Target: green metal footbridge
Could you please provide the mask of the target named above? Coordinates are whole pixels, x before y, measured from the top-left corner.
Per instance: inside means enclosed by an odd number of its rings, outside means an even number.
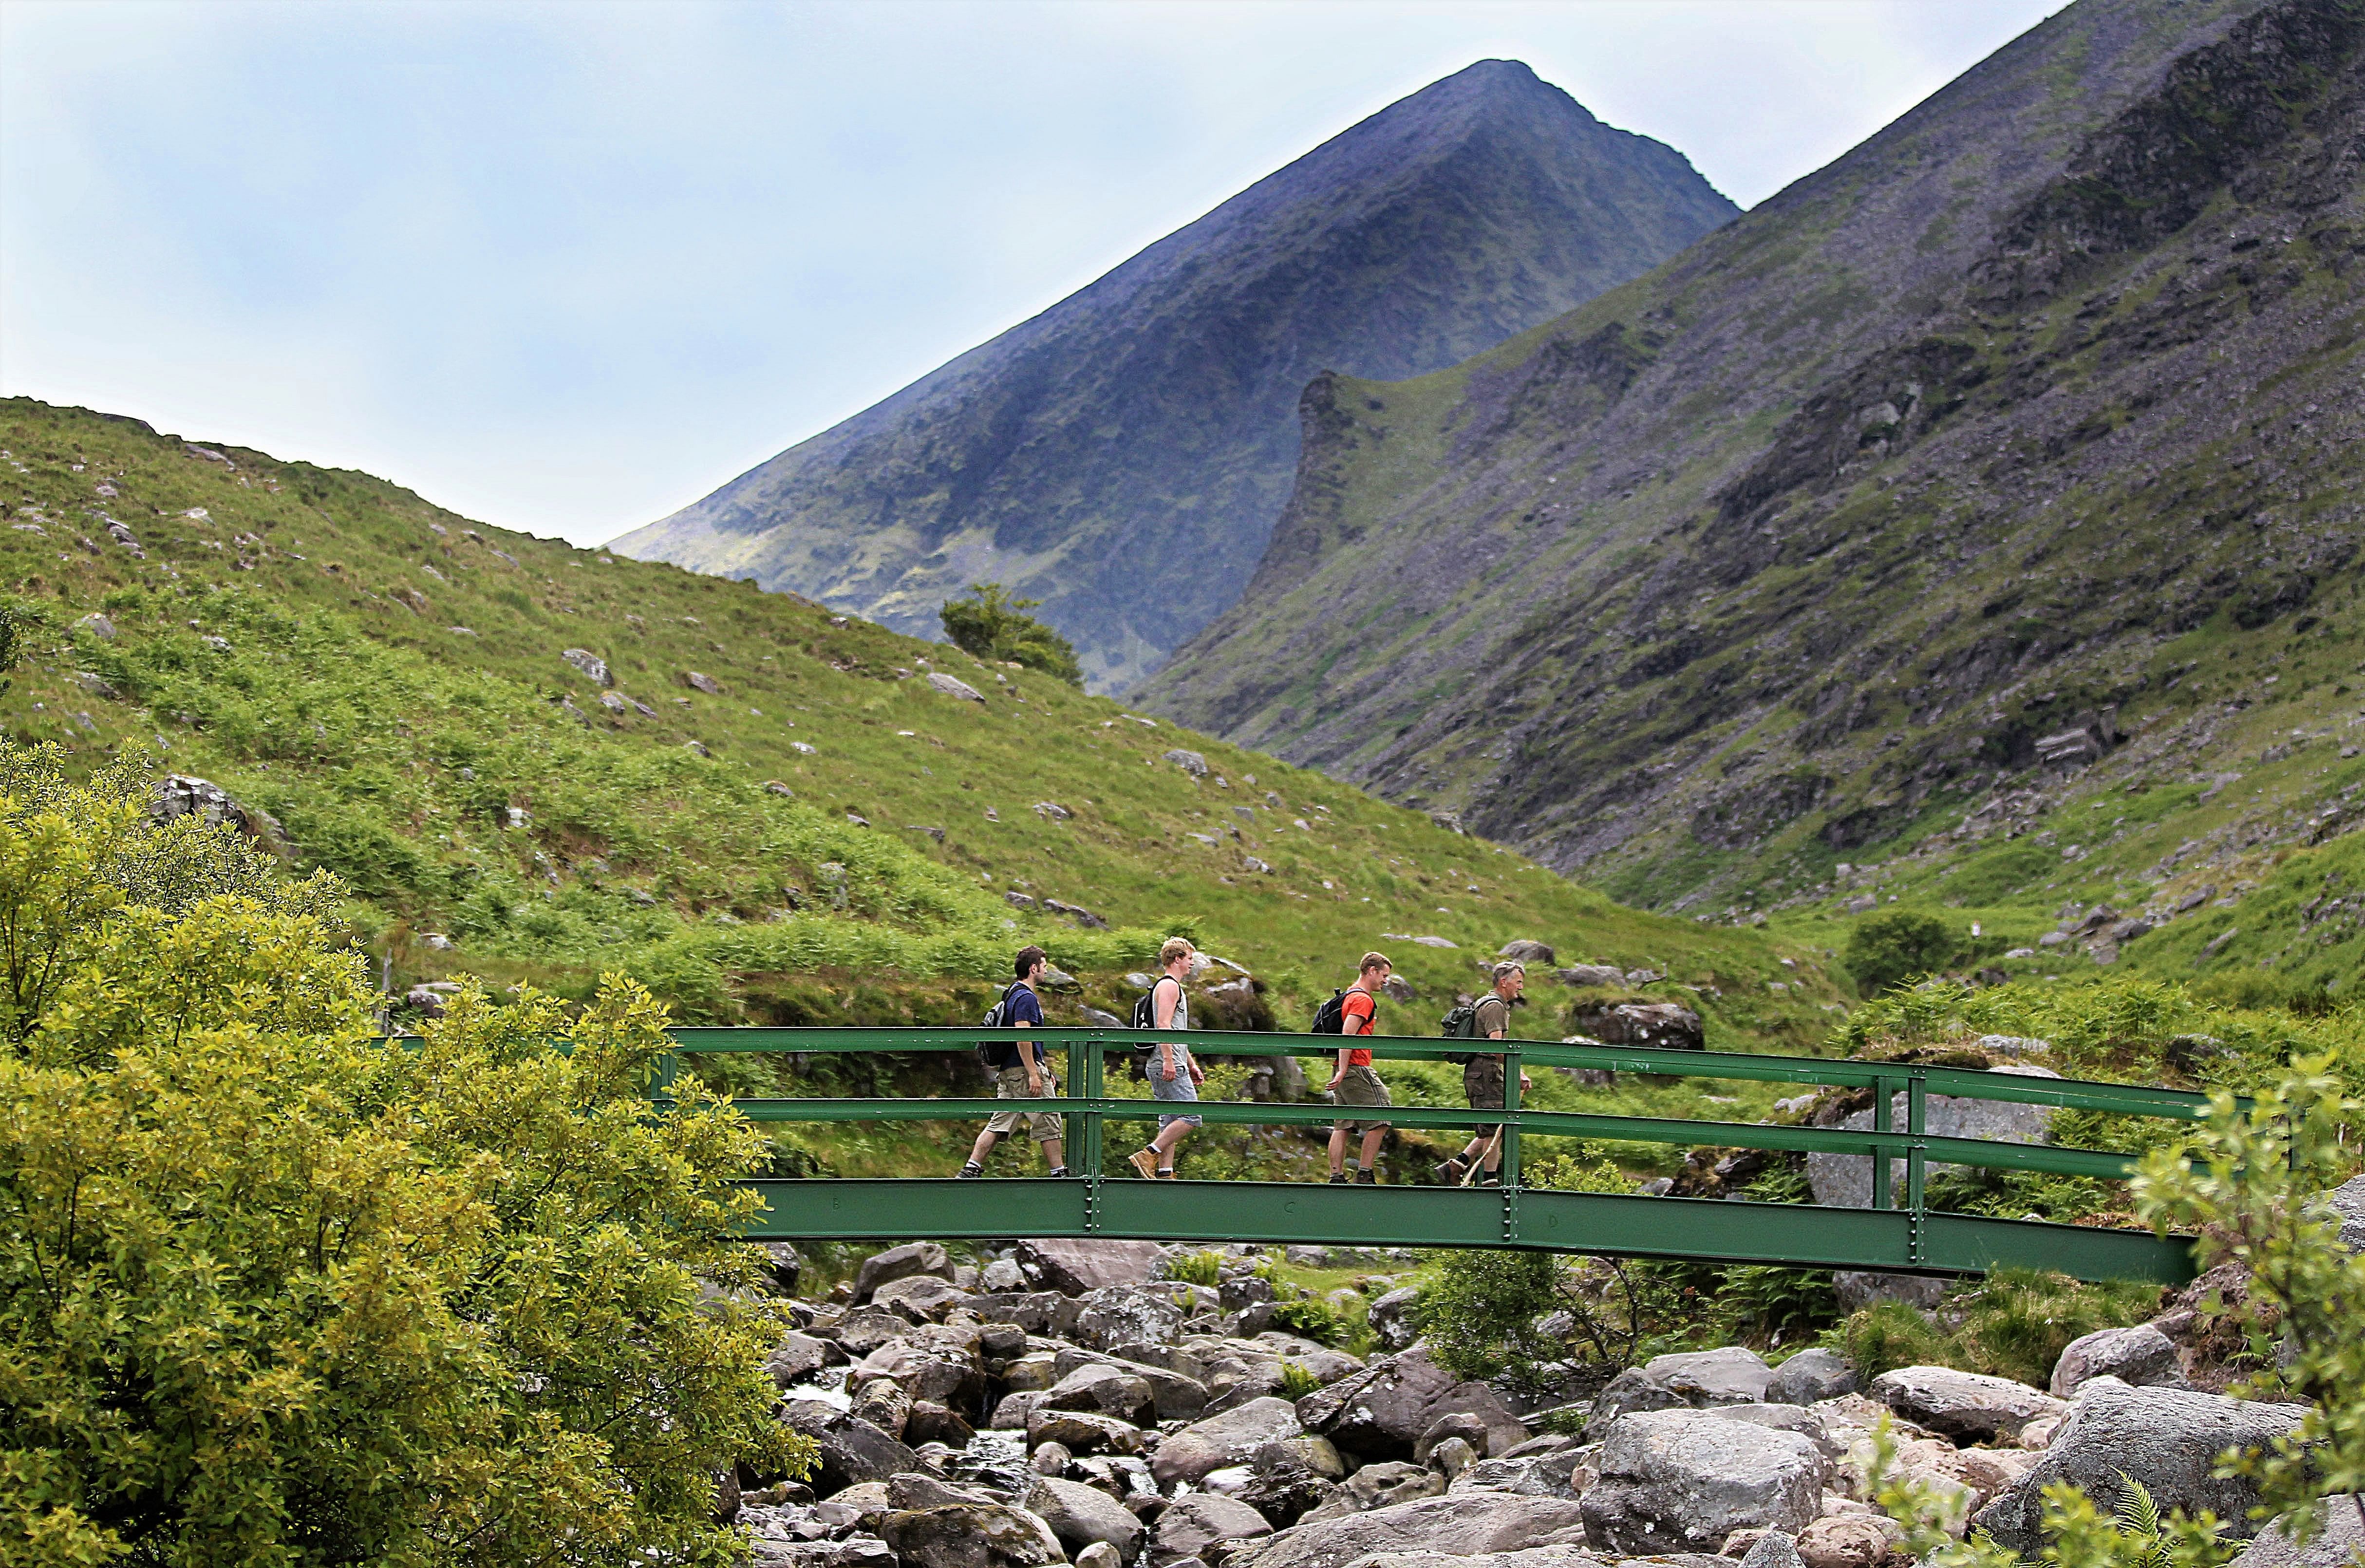
[[[1064,1098],[1036,1105],[1065,1115],[1073,1178],[757,1180],[746,1182],[767,1200],[749,1234],[778,1239],[1095,1237],[1227,1242],[1501,1248],[1946,1275],[2022,1265],[2079,1277],[2181,1282],[2193,1275],[2189,1239],[2124,1229],[1978,1217],[1929,1209],[1924,1173],[1934,1163],[2117,1179],[2130,1174],[2135,1159],[2121,1152],[1933,1136],[1924,1131],[1927,1096],[1936,1094],[2191,1121],[2206,1113],[2205,1097],[2180,1091],[1919,1065],[1641,1047],[1505,1041],[1508,1102],[1503,1111],[1401,1105],[1385,1113],[1395,1126],[1435,1130],[1504,1125],[1500,1187],[1366,1186],[1255,1182],[1147,1181],[1102,1173],[1107,1124],[1150,1122],[1171,1104],[1107,1093],[1107,1057],[1125,1058],[1141,1037],[1126,1029],[1040,1028],[1027,1036],[1067,1052]],[[1564,1192],[1523,1186],[1519,1178],[1523,1135],[1867,1156],[1876,1172],[1868,1208]],[[1518,1068],[1554,1067],[1874,1090],[1870,1131],[1536,1111],[1519,1106]],[[981,1037],[975,1029],[683,1027],[656,1094],[688,1055],[725,1052],[827,1053],[969,1051]],[[981,1120],[1014,1103],[978,1098],[786,1098],[735,1101],[751,1120],[852,1122]],[[1331,1056],[1326,1036],[1193,1031],[1188,1043],[1199,1057]],[[1325,1126],[1342,1114],[1331,1104],[1206,1101],[1194,1108],[1210,1125]],[[1365,1041],[1379,1058],[1445,1060],[1445,1046],[1376,1036]],[[1894,1126],[1893,1100],[1902,1094],[1906,1125]]]

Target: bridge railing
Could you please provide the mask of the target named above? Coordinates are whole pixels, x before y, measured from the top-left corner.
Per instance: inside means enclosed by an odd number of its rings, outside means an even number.
[[[1938,1136],[1927,1130],[1932,1094],[2180,1120],[2205,1115],[2206,1096],[2180,1091],[1921,1064],[1515,1040],[1459,1042],[1371,1036],[1355,1043],[1383,1060],[1450,1060],[1481,1047],[1506,1058],[1506,1104],[1501,1110],[1426,1105],[1389,1106],[1384,1118],[1400,1128],[1438,1129],[1502,1126],[1501,1187],[1470,1194],[1501,1209],[1501,1226],[1431,1227],[1423,1237],[1444,1244],[1582,1246],[1565,1235],[1529,1238],[1519,1207],[1548,1196],[1520,1182],[1520,1139],[1537,1136],[1861,1156],[1875,1162],[1869,1205],[1896,1232],[1847,1256],[1865,1264],[1939,1271],[1968,1266],[1961,1260],[2032,1262],[2080,1275],[2181,1278],[2190,1272],[2181,1248],[2142,1234],[1934,1214],[1927,1207],[1927,1168],[1936,1163],[2115,1180],[2130,1174],[2136,1157],[2126,1152]],[[1106,1228],[1115,1205],[1174,1210],[1146,1193],[1115,1199],[1103,1188],[1106,1126],[1175,1114],[1173,1103],[1108,1093],[1109,1056],[1136,1053],[1147,1036],[1126,1028],[1042,1028],[1006,1035],[1067,1052],[1062,1096],[1048,1103],[975,1098],[739,1098],[736,1107],[755,1121],[877,1122],[978,1119],[1016,1108],[1055,1109],[1065,1117],[1083,1231]],[[1873,1126],[1862,1129],[1541,1111],[1520,1104],[1519,1072],[1525,1066],[1591,1069],[1688,1078],[1871,1089]],[[828,1054],[968,1051],[992,1033],[973,1028],[682,1028],[672,1031],[681,1056],[713,1053]],[[1186,1043],[1201,1058],[1334,1057],[1338,1036],[1191,1030]],[[1357,1108],[1310,1103],[1201,1101],[1190,1112],[1215,1125],[1317,1126],[1360,1116]],[[1743,1205],[1777,1231],[1808,1215],[1835,1216],[1862,1211],[1763,1204]],[[949,1211],[929,1234],[1022,1234],[1023,1225],[978,1231]],[[1686,1204],[1681,1201],[1553,1193],[1548,1207],[1575,1210],[1565,1200]],[[902,1211],[880,1199],[844,1225],[880,1222]],[[1041,1216],[1061,1213],[1057,1199],[1011,1197]],[[1771,1244],[1758,1253],[1728,1248],[1729,1254],[1812,1260]],[[1933,1239],[1943,1230],[1954,1238],[1954,1260],[1938,1257]],[[760,1182],[778,1207],[789,1183]],[[1314,1207],[1336,1209],[1343,1193],[1313,1200]],[[1834,1230],[1863,1229],[1861,1222],[1832,1220]],[[1234,1208],[1228,1223],[1234,1233],[1248,1216]],[[1647,1244],[1599,1249],[1649,1252]],[[1169,1185],[1117,1182],[1118,1188]]]

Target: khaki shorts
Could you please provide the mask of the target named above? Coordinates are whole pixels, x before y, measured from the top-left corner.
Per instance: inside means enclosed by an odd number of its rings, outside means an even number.
[[[1014,1110],[997,1112],[987,1123],[987,1130],[1001,1136],[1015,1136],[1023,1123],[1028,1126],[1034,1142],[1045,1143],[1063,1137],[1063,1118],[1057,1112]],[[1041,1070],[1044,1093],[1038,1097],[1028,1091],[1026,1070],[1022,1065],[1000,1070],[996,1076],[995,1097],[999,1100],[1020,1100],[1058,1097],[1058,1084],[1048,1069]]]
[[[1391,1103],[1386,1088],[1373,1068],[1367,1065],[1351,1065],[1344,1070],[1336,1092],[1337,1104],[1362,1107],[1389,1107]],[[1340,1120],[1334,1123],[1334,1131],[1362,1134],[1387,1130],[1391,1124],[1384,1120]]]
[[[1506,1103],[1506,1070],[1504,1060],[1500,1056],[1481,1055],[1474,1058],[1464,1068],[1464,1087],[1469,1104],[1473,1109],[1502,1109]],[[1474,1135],[1480,1139],[1491,1139],[1500,1132],[1499,1124],[1474,1127]]]

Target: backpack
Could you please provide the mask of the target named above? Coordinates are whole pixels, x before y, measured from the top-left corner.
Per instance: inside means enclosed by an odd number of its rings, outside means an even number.
[[[1442,1037],[1450,1039],[1473,1039],[1477,1037],[1476,1023],[1477,1003],[1458,1004],[1440,1020],[1440,1033]],[[1445,1059],[1465,1066],[1474,1059],[1476,1053],[1465,1052],[1448,1052]]]
[[[1014,1040],[979,1041],[974,1048],[978,1061],[988,1072],[997,1072],[1018,1065]],[[1011,996],[1020,987],[1014,982],[1003,991],[1001,999],[988,1010],[981,1019],[981,1028],[999,1029],[1010,1026],[1006,1022]]]
[[[1334,990],[1333,997],[1319,1004],[1309,1031],[1315,1034],[1343,1035],[1343,1007],[1344,991]]]
[[[1139,1031],[1155,1029],[1154,1000],[1159,985],[1171,977],[1161,975],[1143,995],[1137,999],[1132,1011],[1130,1028]],[[1132,1043],[1131,1049],[1138,1055],[1146,1057],[1156,1051],[1157,1041]],[[1181,999],[1178,980],[1178,1005]]]

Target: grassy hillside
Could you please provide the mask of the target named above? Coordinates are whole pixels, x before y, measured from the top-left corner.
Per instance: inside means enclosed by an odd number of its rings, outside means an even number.
[[[1708,1018],[1714,1045],[1811,1042],[1843,990],[1814,955],[1763,935],[1637,913],[1518,857],[1312,773],[1148,719],[1014,666],[999,669],[781,594],[477,526],[379,480],[161,436],[132,421],[19,400],[0,405],[7,486],[0,577],[26,642],[2,704],[9,734],[92,760],[137,747],[277,817],[297,862],[336,869],[354,889],[351,920],[394,990],[465,972],[584,995],[602,968],[631,969],[693,1021],[930,1023],[974,1017],[1019,944],[1038,940],[1085,985],[1061,1006],[1129,1007],[1125,981],[1174,930],[1259,975],[1271,1013],[1297,1029],[1366,946],[1388,947],[1421,1000],[1384,1010],[1386,1031],[1421,1035],[1505,940],[1545,940],[1568,962],[1603,961],[1664,973]],[[1566,991],[1543,984],[1522,1032],[1556,1037]],[[611,689],[564,658],[574,648],[605,662]],[[930,666],[982,693],[976,701],[932,687]],[[1043,910],[1044,899],[1084,908],[1106,928]],[[1204,756],[1204,778],[1164,757],[1178,748]],[[1442,937],[1454,947],[1422,946],[1386,933]]]
[[[1328,377],[1308,392],[1300,485],[1250,596],[1138,694],[1149,706],[1422,807],[1455,809],[1480,830],[1637,904],[1844,940],[1829,923],[1871,894],[1944,911],[1963,937],[1954,960],[2043,975],[2072,967],[2000,958],[2046,932],[2072,900],[2177,921],[2121,946],[2120,962],[2223,977],[2229,988],[2304,995],[2357,972],[2356,855],[2330,842],[2358,819],[2365,633],[2355,565],[2365,547],[2365,316],[2359,307],[2365,9],[2349,0],[2157,6],[2080,0],[1850,153],[1651,274],[1452,372],[1395,384]]]

